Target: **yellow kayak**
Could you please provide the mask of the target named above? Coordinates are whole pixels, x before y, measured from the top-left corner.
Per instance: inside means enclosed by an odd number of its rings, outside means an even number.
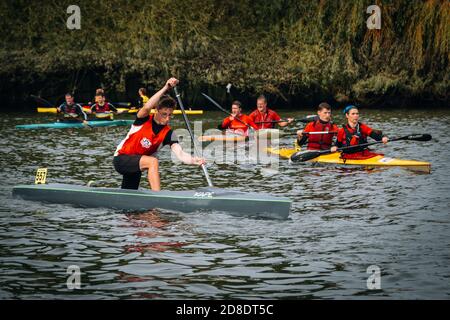
[[[431,172],[431,165],[429,162],[425,162],[413,160],[405,160],[387,157],[379,155],[368,159],[361,160],[349,159],[345,160],[340,158],[340,152],[337,152],[326,155],[322,155],[307,162],[313,162],[329,164],[348,165],[352,165],[361,166],[369,168],[380,167],[399,167],[418,172],[429,173]],[[266,148],[267,153],[278,155],[282,158],[290,159],[291,155],[300,150],[291,148],[283,148],[279,149],[271,148]]]
[[[37,110],[38,113],[55,113],[57,112],[55,107],[38,107]],[[136,113],[137,111],[137,109],[118,108],[116,109],[120,112],[131,113]],[[86,111],[90,111],[90,107],[86,106],[83,106],[83,110]]]
[[[37,109],[38,113],[56,113],[56,108],[52,107],[38,107]],[[118,111],[130,114],[133,113],[137,113],[138,109],[117,108]],[[186,114],[193,115],[201,115],[203,114],[203,110],[186,110]],[[174,110],[174,114],[177,115],[181,114],[181,110]],[[87,107],[83,106],[83,110],[86,111],[91,110]],[[152,113],[156,112],[153,108]]]
[[[191,115],[201,115],[203,114],[203,110],[185,110],[186,114]],[[177,115],[178,115],[182,114],[181,110],[174,110],[174,114]],[[153,114],[155,111],[152,110]]]

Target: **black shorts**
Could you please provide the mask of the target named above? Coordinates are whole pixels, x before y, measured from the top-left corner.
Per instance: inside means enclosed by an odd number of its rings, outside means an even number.
[[[142,155],[120,155],[114,157],[113,162],[115,168],[117,172],[123,175],[123,178],[121,186],[122,189],[133,189],[138,190],[141,177],[141,172],[139,164]]]
[[[133,174],[139,172],[141,172],[139,164],[142,155],[119,155],[114,157],[113,162],[115,168],[117,172],[123,175],[126,174]]]

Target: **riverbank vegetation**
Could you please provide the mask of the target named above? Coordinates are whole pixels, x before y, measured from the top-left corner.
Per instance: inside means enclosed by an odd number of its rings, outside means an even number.
[[[122,0],[94,1],[82,0],[76,1],[81,10],[81,30],[70,30],[66,27],[67,7],[73,3],[66,1],[41,2],[17,0],[0,2],[0,58],[1,100],[10,105],[22,101],[32,93],[58,100],[68,91],[73,91],[83,99],[90,99],[97,87],[102,86],[117,99],[133,99],[138,87],[158,88],[171,74],[181,79],[185,99],[192,104],[202,102],[199,91],[206,91],[223,100],[226,96],[225,85],[232,83],[235,96],[253,97],[263,92],[282,105],[299,107],[324,100],[340,104],[351,102],[367,106],[449,105],[449,80],[450,2],[437,0],[417,1],[372,1],[381,8],[381,29],[368,30],[366,22],[370,15],[366,11],[369,1],[227,0],[176,0],[128,1]]]

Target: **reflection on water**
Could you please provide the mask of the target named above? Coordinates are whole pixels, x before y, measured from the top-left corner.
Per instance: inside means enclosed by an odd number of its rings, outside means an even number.
[[[37,167],[48,167],[47,181],[85,185],[89,181],[94,181],[96,186],[118,187],[121,178],[112,168],[112,153],[128,129],[123,127],[76,130],[15,131],[13,127],[17,124],[52,121],[52,117],[21,114],[6,114],[0,119],[2,155],[0,159],[0,298],[123,299],[232,298],[236,299],[281,298],[303,299],[308,298],[328,299],[337,298],[449,298],[449,198],[450,188],[449,151],[445,147],[450,141],[444,129],[450,122],[450,113],[445,111],[365,111],[361,113],[371,125],[393,136],[415,133],[431,133],[434,139],[429,143],[401,142],[380,146],[377,150],[389,156],[432,162],[432,174],[424,175],[396,168],[370,170],[280,162],[277,171],[266,165],[250,163],[210,164],[209,171],[215,185],[222,188],[231,187],[244,191],[257,191],[290,197],[294,200],[290,220],[278,221],[237,217],[221,212],[196,212],[185,214],[154,210],[145,213],[127,214],[106,209],[83,209],[62,205],[28,202],[11,198],[12,185],[33,183]],[[172,165],[169,152],[163,148],[160,167],[163,188],[174,190],[192,189],[206,185],[200,169],[182,165]],[[81,289],[73,291],[66,288],[67,269],[71,264],[81,267]],[[382,290],[367,290],[367,268],[373,264],[381,268]],[[205,112],[203,128],[214,128],[223,116],[219,113]],[[293,137],[281,137],[280,146],[292,146]],[[282,114],[299,118],[308,113],[299,111]],[[182,127],[181,118],[174,118],[174,127]],[[141,186],[148,186],[144,176]]]
[[[172,237],[168,230],[171,224],[168,218],[163,218],[157,209],[148,212],[136,214],[128,214],[127,217],[130,225],[126,227],[136,228],[137,230],[135,234],[137,238],[154,239],[158,239],[158,237]],[[146,243],[138,242],[132,245],[127,245],[124,249],[128,252],[160,251],[160,252],[185,246],[187,243],[175,241],[153,241],[150,243]]]

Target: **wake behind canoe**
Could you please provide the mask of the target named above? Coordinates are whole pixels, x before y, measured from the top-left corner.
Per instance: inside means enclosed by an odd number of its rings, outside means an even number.
[[[18,125],[14,128],[19,129],[31,130],[34,129],[56,129],[79,128],[84,128],[85,126],[80,122],[55,122],[53,123],[32,124],[22,125]],[[120,126],[129,126],[135,121],[131,120],[103,120],[99,121],[88,121],[89,127],[99,127]]]
[[[323,155],[309,161],[308,162],[353,166],[359,166],[371,168],[372,167],[399,167],[418,172],[429,173],[431,172],[431,164],[427,162],[412,160],[405,160],[387,157],[379,155],[371,158],[362,160],[352,159],[342,159],[340,151],[326,155]],[[267,148],[266,151],[272,154],[278,155],[282,158],[289,159],[297,150],[293,148],[282,148],[278,149],[272,148]]]
[[[51,203],[70,204],[82,207],[101,207],[125,210],[147,210],[156,208],[186,212],[191,212],[200,210],[215,211],[222,211],[244,216],[259,217],[277,219],[284,219],[288,218],[292,201],[284,197],[276,197],[266,194],[245,192],[215,188],[201,188],[196,190],[180,191],[162,191],[156,192],[148,190],[131,190],[111,188],[101,188],[71,185],[67,184],[39,184],[35,185],[18,185],[13,188],[13,196],[27,200],[47,202]]]

